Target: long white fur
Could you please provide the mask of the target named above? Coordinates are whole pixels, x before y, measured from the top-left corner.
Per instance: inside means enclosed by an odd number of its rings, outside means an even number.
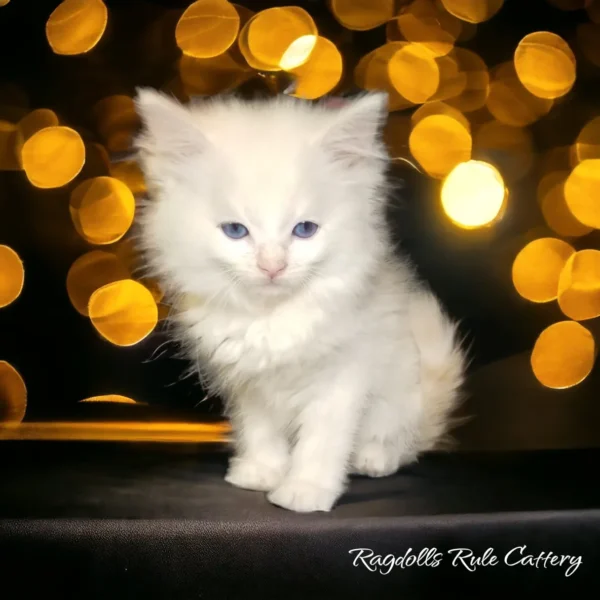
[[[135,100],[144,128],[136,143],[150,195],[139,216],[141,239],[149,266],[176,305],[177,331],[210,391],[222,395],[234,434],[234,451],[225,480],[238,487],[266,492],[271,503],[297,512],[331,511],[345,491],[350,473],[379,477],[391,474],[444,441],[461,395],[465,364],[455,325],[445,314],[436,298],[417,280],[408,263],[395,256],[385,223],[386,179],[389,160],[380,132],[388,110],[385,94],[365,94],[336,109],[285,97],[245,102],[233,97],[210,99],[186,107],[150,89],[140,89]],[[257,260],[286,259],[288,268],[273,282],[257,267]],[[295,223],[312,220],[321,227],[311,239],[298,239],[290,235]],[[251,234],[242,240],[228,239],[218,225],[224,222],[241,222]]]

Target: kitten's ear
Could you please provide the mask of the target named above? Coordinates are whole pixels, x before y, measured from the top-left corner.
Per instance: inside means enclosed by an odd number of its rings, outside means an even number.
[[[338,159],[351,166],[364,160],[374,159],[378,160],[385,159],[386,155],[382,148],[380,137],[381,131],[388,115],[388,95],[383,92],[371,92],[348,102],[333,111],[333,115],[325,131],[320,140],[321,145]]]
[[[177,101],[158,91],[148,88],[137,88],[134,103],[143,127],[143,134],[135,141],[139,148],[150,152],[156,155],[171,156],[190,156],[202,154],[206,148],[207,141],[192,119],[188,110]]]

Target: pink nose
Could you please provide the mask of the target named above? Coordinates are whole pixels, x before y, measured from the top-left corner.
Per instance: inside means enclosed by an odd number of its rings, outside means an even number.
[[[259,263],[258,268],[269,276],[271,280],[275,279],[278,276],[286,269],[287,263],[276,262],[278,263]]]

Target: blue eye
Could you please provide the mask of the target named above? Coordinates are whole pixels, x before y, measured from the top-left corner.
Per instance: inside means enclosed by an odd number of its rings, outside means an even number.
[[[234,223],[225,223],[220,226],[225,235],[233,239],[241,239],[250,234],[248,230],[243,224],[232,222]]]
[[[304,221],[297,224],[294,228],[292,234],[297,237],[302,238],[309,238],[313,236],[318,230],[319,226],[313,222],[308,221]]]

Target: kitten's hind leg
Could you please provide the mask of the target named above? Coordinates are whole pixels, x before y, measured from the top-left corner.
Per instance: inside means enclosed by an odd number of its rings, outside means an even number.
[[[266,408],[255,402],[253,398],[241,399],[231,417],[231,422],[234,439],[234,454],[230,460],[229,467],[225,480],[232,485],[240,488],[257,491],[270,491],[276,487],[287,472],[289,461],[289,450],[288,441],[284,433],[278,429],[276,423]]]
[[[373,477],[383,477],[391,475],[398,471],[401,467],[415,461],[417,457],[418,413],[420,409],[420,399],[416,389],[400,402],[384,397],[373,398],[370,402],[366,413],[357,435],[355,447],[351,460],[351,474]]]

